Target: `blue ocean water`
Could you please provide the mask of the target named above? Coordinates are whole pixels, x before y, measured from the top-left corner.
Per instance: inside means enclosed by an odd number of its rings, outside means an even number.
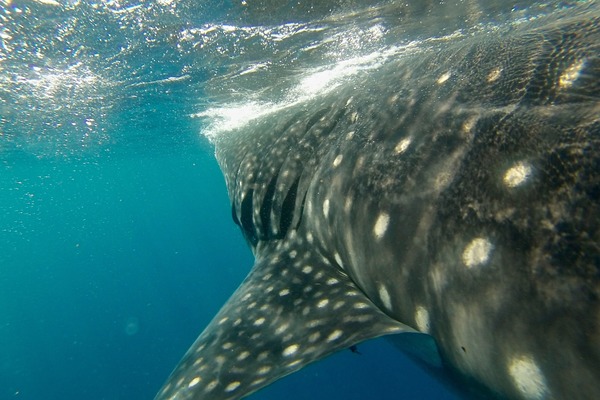
[[[193,341],[247,274],[254,261],[231,217],[226,190],[209,138],[241,116],[261,112],[293,95],[298,82],[304,82],[303,96],[332,87],[385,58],[386,50],[416,33],[422,38],[435,29],[438,36],[455,33],[458,25],[427,26],[420,31],[407,18],[398,23],[392,2],[333,2],[339,9],[316,2],[296,3],[266,2],[253,10],[246,1],[156,1],[0,0],[0,399],[103,400],[152,398]],[[363,399],[367,398],[448,399],[456,397],[380,338],[359,346],[360,355],[344,351],[281,380],[251,397],[262,399]],[[498,21],[507,13],[527,17],[527,8],[518,5],[538,2],[516,2],[492,15]],[[423,15],[439,15],[428,8]]]

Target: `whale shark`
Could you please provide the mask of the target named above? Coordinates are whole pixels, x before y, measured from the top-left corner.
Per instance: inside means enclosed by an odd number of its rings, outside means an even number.
[[[155,399],[237,399],[246,397],[274,381],[324,357],[368,339],[388,335],[400,349],[433,374],[451,383],[467,397],[509,399],[600,399],[600,91],[600,14],[595,4],[578,11],[527,21],[502,29],[489,29],[410,47],[328,93],[278,109],[214,139],[215,153],[226,182],[233,221],[238,225],[256,260],[251,272],[193,344],[159,392]]]

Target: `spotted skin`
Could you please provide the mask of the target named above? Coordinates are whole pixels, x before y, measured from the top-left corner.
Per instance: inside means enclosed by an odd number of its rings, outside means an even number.
[[[408,354],[417,355],[414,337],[433,338],[433,347],[424,363],[441,370],[473,397],[527,399],[600,399],[600,173],[600,14],[594,5],[570,18],[524,23],[504,32],[483,33],[421,48],[417,53],[403,55],[329,96],[324,96],[222,136],[216,143],[216,153],[228,186],[233,216],[257,258],[253,270],[183,358],[156,399],[238,399],[315,360],[369,338],[396,332]]]
[[[173,387],[166,385],[164,398],[187,399],[195,398],[212,399],[234,399],[249,393],[330,353],[347,348],[365,339],[391,333],[410,332],[414,330],[386,316],[352,282],[344,272],[317,253],[303,251],[301,256],[292,257],[293,249],[305,249],[305,239],[291,234],[285,246],[269,243],[261,252],[278,255],[258,259],[251,273],[199,338],[174,371],[178,393],[166,395]],[[213,353],[211,357],[203,356],[207,352]]]

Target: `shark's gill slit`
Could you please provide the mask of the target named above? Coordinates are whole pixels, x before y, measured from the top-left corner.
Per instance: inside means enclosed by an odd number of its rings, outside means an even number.
[[[299,176],[294,182],[288,192],[283,202],[281,211],[280,226],[280,236],[284,238],[286,234],[293,221],[294,215],[294,209],[296,201],[297,191],[300,179]]]
[[[260,218],[262,226],[259,233],[261,240],[267,240],[272,236],[271,231],[271,225],[270,214],[272,207],[273,203],[273,199],[275,192],[277,180],[279,176],[279,173],[274,174],[268,185],[261,207],[260,212]]]
[[[347,109],[343,108],[342,107],[335,115],[332,119],[331,125],[327,127],[322,133],[322,135],[329,135],[335,128],[345,114]]]
[[[329,108],[325,108],[315,113],[315,115],[310,118],[307,122],[306,127],[306,131],[309,131],[329,110]]]
[[[281,128],[281,129],[276,130],[274,135],[272,136],[279,139],[280,138],[285,137],[285,135],[284,135],[293,125],[297,123],[299,119],[301,119],[303,113],[304,112],[300,111],[296,113],[288,120],[285,123]]]
[[[305,191],[304,194],[300,208],[298,213],[297,220],[296,224],[294,228],[295,229],[297,230],[300,226],[302,221],[303,213],[305,205],[307,194],[309,192]]]
[[[241,224],[238,218],[236,211],[235,203],[233,201],[231,205],[231,210],[232,218],[235,224],[241,227]]]
[[[242,201],[241,208],[241,216],[240,221],[246,238],[252,245],[256,245],[258,239],[253,222],[252,213],[253,196],[254,190],[250,189],[244,197]]]

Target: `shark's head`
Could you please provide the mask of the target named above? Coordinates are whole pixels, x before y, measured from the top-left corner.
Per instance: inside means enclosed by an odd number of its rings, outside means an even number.
[[[600,398],[600,270],[599,147],[600,73],[598,14],[593,10],[569,20],[514,27],[501,34],[494,31],[454,39],[400,55],[332,93],[289,107],[221,136],[215,143],[217,156],[226,180],[234,218],[257,258],[250,274],[189,350],[156,399],[239,399],[315,360],[369,338],[395,333],[405,338],[403,349],[433,370],[444,368],[457,380],[479,393],[502,398]]]
[[[319,233],[313,229],[315,215],[307,201],[319,187],[314,179],[319,168],[319,144],[345,116],[345,111],[336,104],[319,110],[307,120],[291,110],[288,118],[267,128],[267,137],[255,137],[256,142],[240,135],[222,138],[217,147],[217,155],[225,175],[232,203],[232,217],[240,227],[256,258],[252,272],[199,338],[174,373],[175,378],[162,391],[158,398],[238,398],[335,351],[349,347],[365,339],[392,333],[417,331],[389,317],[373,303],[353,281],[333,254],[329,254]],[[262,126],[252,132],[265,132]]]

